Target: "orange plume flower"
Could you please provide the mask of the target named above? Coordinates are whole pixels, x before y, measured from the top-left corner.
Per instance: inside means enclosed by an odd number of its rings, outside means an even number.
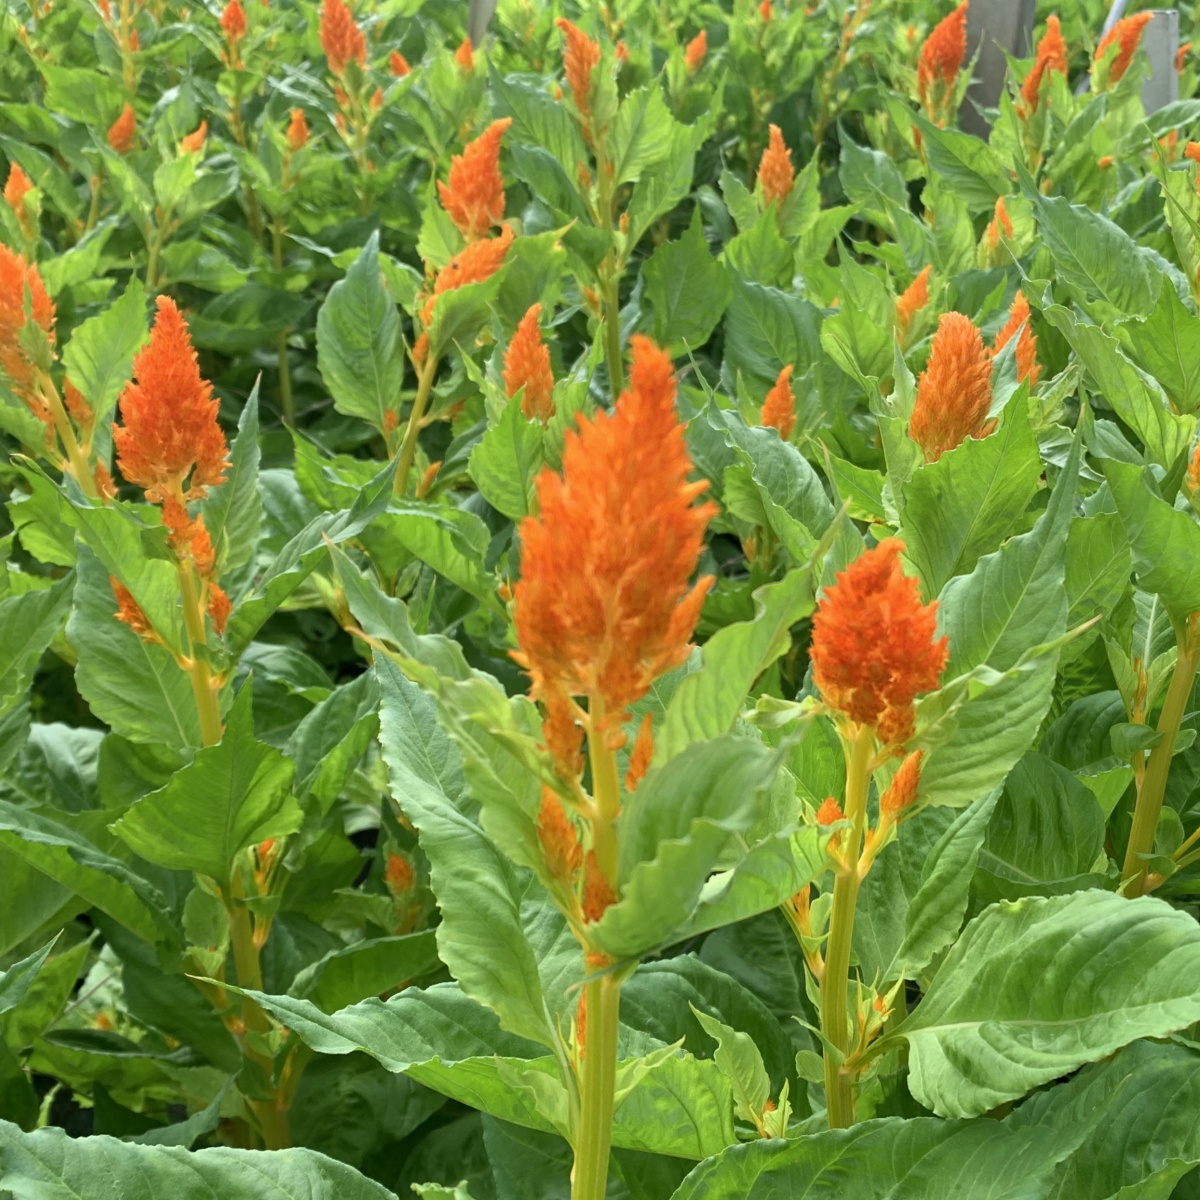
[[[408,859],[402,855],[393,851],[387,854],[384,870],[384,883],[390,893],[393,897],[401,897],[411,891],[415,883],[415,874],[412,866]]]
[[[521,522],[522,576],[515,588],[516,659],[532,677],[531,696],[546,702],[546,744],[563,770],[571,771],[580,742],[571,697],[586,695],[599,732],[618,741],[628,708],[645,694],[656,677],[684,661],[711,577],[688,586],[702,550],[705,527],[716,510],[712,503],[693,504],[707,485],[687,482],[692,466],[675,404],[676,381],[669,356],[645,336],[633,336],[630,388],[622,394],[612,415],[600,413],[566,435],[562,476],[546,468],[537,479],[539,514]]]
[[[769,22],[772,18],[772,5],[771,0],[761,0],[758,10],[761,19],[765,22]]]
[[[324,0],[321,16],[320,31],[320,42],[333,75],[341,76],[351,61],[361,66],[365,65],[367,51],[364,35],[355,22],[352,13],[343,0]]]
[[[179,150],[180,154],[200,152],[204,147],[208,132],[207,121],[203,119],[196,130],[182,138],[179,144]]]
[[[118,607],[114,615],[117,620],[125,624],[142,639],[148,641],[155,641],[157,638],[147,616],[129,591],[115,577],[109,576],[109,582]]]
[[[1096,71],[1093,77],[1101,90],[1118,82],[1127,71],[1140,44],[1145,27],[1153,18],[1152,12],[1143,12],[1119,20],[1101,40],[1097,47],[1093,61],[1096,66],[1101,64],[1110,48],[1116,47],[1113,57],[1107,64],[1107,69]]]
[[[684,57],[685,65],[688,71],[694,73],[702,66],[707,54],[708,46],[707,34],[706,30],[702,30],[686,45]]]
[[[1037,110],[1042,82],[1045,77],[1056,72],[1064,75],[1068,74],[1068,62],[1066,45],[1062,35],[1060,21],[1056,14],[1047,18],[1046,30],[1037,45],[1035,62],[1024,82],[1021,91],[1022,98],[1021,115],[1025,116]]]
[[[148,344],[134,358],[134,380],[127,384],[118,401],[122,424],[112,430],[120,468],[126,479],[141,486],[149,499],[161,503],[174,493],[197,499],[224,479],[228,450],[226,439],[217,422],[218,401],[213,397],[211,385],[202,379],[184,319],[172,299],[161,295],[157,301],[157,314]]]
[[[1030,388],[1035,387],[1040,377],[1041,369],[1037,359],[1037,339],[1031,328],[1029,303],[1023,292],[1018,290],[1012,304],[1007,322],[997,335],[994,344],[994,353],[998,353],[1019,332],[1016,353],[1018,379],[1029,383]]]
[[[936,687],[948,656],[948,638],[935,639],[937,603],[921,604],[916,580],[903,574],[899,560],[904,546],[898,538],[887,538],[852,562],[825,592],[814,615],[811,654],[814,681],[825,704],[858,725],[873,727],[885,744],[903,745],[913,735],[915,697]]]
[[[452,156],[447,183],[438,182],[439,194],[443,208],[460,231],[469,241],[485,236],[493,225],[500,223],[504,215],[504,181],[499,169],[501,139],[512,123],[511,118],[503,118],[495,121],[478,137],[466,145],[462,154]]]
[[[1177,73],[1182,73],[1185,68],[1187,59],[1193,47],[1193,43],[1189,41],[1180,45],[1176,55],[1175,66]]]
[[[758,172],[758,179],[764,203],[769,205],[773,200],[781,203],[790,194],[794,181],[794,171],[790,152],[777,125],[771,124],[769,128],[769,143],[761,159]]]
[[[590,118],[590,93],[592,73],[601,60],[600,46],[566,18],[558,18],[554,24],[564,35],[566,46],[564,56],[564,65],[567,81],[570,87],[575,105],[586,127]]]
[[[969,437],[978,437],[984,433],[992,400],[991,381],[991,357],[976,326],[967,316],[955,312],[943,314],[933,340],[929,362],[918,383],[917,393],[909,426],[909,435],[923,449],[927,463],[935,461]]]
[[[629,760],[625,781],[625,787],[628,792],[633,792],[650,767],[654,753],[653,720],[652,714],[648,712],[643,716]]]
[[[1200,487],[1200,443],[1198,443],[1191,456],[1185,480],[1186,486],[1189,494],[1195,493]]]
[[[393,50],[389,57],[389,68],[393,76],[399,78],[407,76],[411,71],[411,67],[403,55],[399,50]]]
[[[215,631],[219,636],[223,634],[232,611],[232,603],[226,592],[218,585],[210,582],[208,586],[209,591],[207,606],[207,613]]]
[[[470,284],[481,282],[491,277],[501,266],[513,239],[512,226],[504,225],[496,238],[478,240],[469,244],[443,267],[436,277],[433,290],[422,308],[422,322],[427,326],[433,315],[436,298],[443,293]]]
[[[35,186],[18,163],[12,162],[6,184],[3,192],[4,200],[17,215],[20,220],[24,221],[24,201],[26,196]]]
[[[286,135],[289,149],[294,152],[298,151],[305,146],[309,137],[309,129],[303,108],[292,108],[290,115],[290,119]]]
[[[907,755],[893,777],[891,782],[880,797],[880,811],[886,822],[894,821],[901,813],[912,806],[918,795],[920,773],[923,751],[918,750]]]
[[[35,264],[27,264],[24,257],[0,243],[0,371],[7,377],[14,392],[27,403],[37,416],[49,425],[52,419],[50,412],[37,396],[34,367],[20,343],[21,335],[29,318],[39,326],[52,344],[54,340],[55,308]],[[30,310],[27,318],[25,300],[28,291]]]
[[[906,339],[907,335],[918,312],[925,308],[929,301],[929,280],[932,270],[932,266],[926,266],[898,298],[896,302],[896,323],[899,337],[902,342]]]
[[[455,55],[455,61],[462,70],[469,74],[474,72],[474,53],[471,41],[467,36],[457,48]]]
[[[567,885],[571,885],[583,861],[583,852],[576,827],[567,815],[560,797],[550,788],[543,785],[537,823],[538,838],[548,872],[554,878]]]
[[[785,441],[789,439],[796,422],[795,402],[791,382],[794,366],[788,363],[780,372],[776,382],[766,396],[760,415],[761,425],[778,429],[781,438]]]
[[[817,824],[828,827],[844,819],[844,813],[836,798],[832,796],[828,796],[817,809],[815,816]]]
[[[528,310],[518,325],[504,358],[504,380],[506,393],[511,399],[523,386],[522,412],[527,419],[537,419],[545,423],[553,415],[554,407],[552,394],[554,383],[550,362],[549,349],[542,340],[539,324],[541,305],[535,303]]]
[[[1006,206],[1005,197],[999,197],[996,202],[993,217],[986,228],[984,239],[988,261],[992,265],[998,265],[1002,259],[1001,240],[1003,238],[1011,241],[1014,236],[1014,228]]]
[[[1184,157],[1193,162],[1200,164],[1200,143],[1189,141],[1186,146],[1184,152]]]
[[[611,884],[599,866],[594,853],[589,851],[584,862],[584,886],[582,902],[582,910],[585,921],[590,924],[599,921],[610,906],[617,902],[617,896]],[[581,1032],[584,1027],[583,1019],[581,1014]]]
[[[945,110],[954,90],[967,48],[966,25],[969,0],[964,0],[932,30],[922,47],[918,64],[917,90],[919,100],[931,120],[940,121],[946,118]]]
[[[107,139],[111,148],[119,154],[125,155],[132,149],[135,141],[137,124],[135,112],[130,103],[126,102],[122,112],[109,128],[107,132]]]
[[[236,43],[245,35],[247,28],[247,23],[245,11],[239,0],[229,0],[220,19],[220,26],[231,43]]]

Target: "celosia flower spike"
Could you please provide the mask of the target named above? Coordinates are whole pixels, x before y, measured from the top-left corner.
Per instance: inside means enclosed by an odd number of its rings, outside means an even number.
[[[200,124],[196,130],[182,138],[179,144],[179,154],[195,153],[203,150],[207,137],[208,129],[206,120],[202,120]]]
[[[891,782],[880,797],[880,811],[885,823],[892,823],[905,811],[911,808],[917,798],[923,751],[918,750],[907,755],[893,777]]]
[[[850,564],[823,595],[813,619],[812,661],[813,679],[824,703],[858,726],[873,727],[883,744],[901,746],[913,736],[915,696],[936,687],[948,656],[948,638],[936,638],[936,603],[921,604],[916,581],[901,572],[902,541],[888,537]]]
[[[568,84],[577,110],[587,129],[590,121],[590,96],[592,73],[601,60],[600,46],[566,18],[558,18],[555,24],[565,37],[564,67]]]
[[[445,265],[437,275],[432,292],[428,297],[422,309],[422,323],[427,325],[432,317],[437,296],[466,285],[484,281],[492,276],[501,266],[512,242],[513,236],[511,226],[505,224],[496,238],[478,240],[468,245]]]
[[[140,638],[145,641],[156,641],[157,637],[145,613],[127,588],[114,577],[110,575],[109,582],[118,607],[114,615],[117,620],[125,624]]]
[[[794,366],[788,363],[781,371],[775,383],[768,392],[761,410],[760,419],[763,426],[777,428],[782,440],[788,441],[796,423],[795,401],[791,383]]]
[[[148,344],[134,358],[134,380],[127,384],[118,401],[122,425],[113,428],[113,441],[124,478],[142,487],[149,499],[161,503],[176,492],[197,499],[224,479],[228,449],[225,437],[217,422],[218,401],[213,397],[211,385],[202,379],[185,321],[172,299],[161,295],[157,301],[157,314]]]
[[[231,43],[236,43],[246,34],[247,24],[245,11],[239,0],[229,0],[220,19],[220,26]]]
[[[547,704],[546,743],[564,773],[573,771],[580,741],[570,698],[587,695],[591,712],[602,717],[600,735],[618,739],[629,706],[646,694],[654,678],[684,661],[710,578],[689,584],[698,561],[708,520],[717,511],[711,503],[694,504],[706,485],[687,482],[692,466],[675,404],[676,383],[669,356],[646,337],[633,336],[630,386],[621,396],[612,415],[601,413],[566,435],[562,476],[546,468],[537,479],[539,513],[521,522],[522,576],[515,588],[516,659],[532,677],[531,695]]]
[[[1145,27],[1153,18],[1153,12],[1143,12],[1119,20],[1101,40],[1095,52],[1094,65],[1100,68],[1108,51],[1115,46],[1116,50],[1107,68],[1094,71],[1093,80],[1101,90],[1118,82],[1127,71],[1140,44]]]
[[[26,195],[35,188],[32,182],[19,164],[14,161],[11,165],[3,193],[4,200],[19,218],[24,219],[24,202]]]
[[[706,57],[708,46],[706,30],[701,30],[688,44],[685,50],[684,59],[686,68],[689,72],[693,73],[700,69]]]
[[[1029,303],[1023,292],[1018,290],[1013,302],[1007,322],[997,335],[994,344],[994,352],[998,353],[1020,331],[1015,354],[1019,381],[1027,381],[1032,389],[1040,379],[1041,369],[1037,359],[1037,337],[1032,331],[1030,320],[1031,313]]]
[[[815,818],[818,825],[828,827],[844,819],[844,813],[836,798],[829,795],[821,804],[816,811]]]
[[[1047,20],[1046,30],[1037,45],[1035,61],[1021,88],[1022,102],[1021,113],[1025,116],[1035,111],[1039,103],[1042,80],[1049,75],[1057,72],[1066,75],[1068,71],[1067,51],[1058,15],[1050,15]]]
[[[794,181],[794,170],[790,152],[777,125],[771,124],[769,128],[769,143],[761,159],[758,172],[758,181],[764,203],[769,204],[773,201],[781,202],[790,194]]]
[[[324,0],[321,16],[320,41],[333,75],[341,76],[350,62],[354,62],[361,66],[366,62],[366,43],[362,31],[357,25],[350,10],[343,0]]]
[[[626,792],[633,792],[647,772],[653,759],[654,752],[653,719],[652,713],[648,712],[643,716],[633,748],[630,754],[625,781]]]
[[[389,57],[389,68],[393,77],[402,78],[411,73],[411,67],[403,55],[399,50],[393,50]]]
[[[896,325],[900,342],[905,341],[917,313],[924,309],[929,302],[929,283],[932,267],[926,266],[898,298],[896,304]]]
[[[538,838],[547,870],[551,877],[566,886],[571,886],[583,860],[583,851],[579,841],[578,831],[567,815],[561,800],[551,788],[543,785],[537,823]]]
[[[504,358],[504,378],[506,393],[511,399],[523,386],[522,412],[527,419],[537,419],[545,423],[554,414],[553,393],[554,382],[550,362],[549,349],[542,340],[539,324],[541,304],[533,304],[518,325]]]
[[[474,52],[471,40],[468,36],[460,44],[455,53],[455,61],[465,73],[470,74],[474,72]]]
[[[297,152],[306,145],[309,135],[309,129],[303,108],[292,108],[290,115],[290,119],[286,135],[289,148],[292,152]]]
[[[446,184],[438,181],[439,194],[443,208],[460,231],[470,241],[484,236],[504,218],[504,181],[499,169],[499,157],[502,138],[512,123],[511,118],[503,118],[493,122],[481,135],[466,145],[462,154],[453,156]]]
[[[109,128],[107,132],[107,139],[110,146],[117,154],[126,155],[133,147],[136,135],[136,115],[130,103],[126,102],[122,112]]]
[[[978,329],[968,317],[959,313],[947,313],[942,316],[933,340],[929,362],[918,382],[917,393],[909,426],[909,435],[922,448],[927,462],[935,461],[969,437],[976,437],[984,433],[992,401],[991,382],[992,360]]]
[[[30,303],[30,319],[41,328],[50,343],[54,342],[55,309],[36,266],[27,263],[23,256],[0,243],[0,373],[7,377],[13,390],[39,418],[49,425],[53,416],[37,395],[34,368],[21,344],[21,335],[27,323],[26,298],[27,291]]]
[[[963,1],[932,30],[922,47],[918,64],[917,90],[919,100],[932,121],[945,121],[947,104],[953,93],[966,53],[967,44],[966,23],[969,0]]]

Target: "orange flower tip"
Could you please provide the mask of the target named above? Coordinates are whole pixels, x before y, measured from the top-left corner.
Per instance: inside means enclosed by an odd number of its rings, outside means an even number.
[[[601,58],[600,46],[569,20],[559,17],[554,24],[563,33],[565,42],[564,69],[576,108],[585,122],[590,118],[590,95],[592,75]]]
[[[916,581],[904,574],[899,563],[904,544],[897,538],[886,538],[853,561],[824,593],[814,616],[811,656],[814,683],[824,703],[854,724],[873,728],[884,744],[902,745],[912,737],[915,714],[915,696],[936,688],[948,654],[948,639],[936,637],[936,602],[926,605],[921,602]]]
[[[831,826],[844,819],[844,813],[835,797],[829,796],[821,804],[816,811],[815,818],[818,825],[826,827]]]
[[[6,377],[15,393],[48,425],[53,421],[52,415],[38,396],[36,384],[36,369],[23,345],[22,332],[31,319],[52,347],[55,339],[55,308],[35,264],[27,263],[23,256],[0,242],[0,374]]]
[[[1101,40],[1096,50],[1094,63],[1106,65],[1107,69],[1100,72],[1100,78],[1109,86],[1119,81],[1127,71],[1140,44],[1145,27],[1155,18],[1153,12],[1142,12],[1119,20]],[[1113,51],[1111,61],[1105,57],[1111,49]]]
[[[484,238],[469,244],[443,267],[436,277],[432,294],[428,297],[422,310],[422,321],[426,326],[432,318],[437,297],[445,292],[467,285],[485,281],[498,271],[505,259],[513,238],[512,227],[506,224],[495,238]],[[428,349],[427,337],[423,346],[420,339],[414,349],[414,359],[421,362]]]
[[[115,615],[116,619],[126,625],[143,640],[155,640],[154,631],[146,615],[129,590],[114,577],[110,576],[109,583],[118,606]]]
[[[918,312],[925,308],[929,301],[929,281],[932,270],[932,266],[926,266],[898,298],[896,305],[896,321],[901,341],[906,337]]]
[[[224,590],[217,585],[210,583],[207,610],[208,615],[215,631],[219,636],[223,635],[230,615],[232,611],[232,603]]]
[[[309,129],[303,108],[293,108],[290,113],[290,119],[286,134],[289,149],[293,152],[301,150],[307,143],[309,136]]]
[[[504,181],[499,169],[499,157],[503,136],[513,122],[506,117],[495,121],[479,136],[465,146],[462,155],[453,155],[446,183],[438,183],[439,196],[444,209],[461,233],[470,241],[484,236],[503,219],[505,206]]]
[[[790,437],[796,422],[795,401],[791,382],[794,366],[788,363],[781,371],[776,382],[767,394],[761,412],[761,424],[766,427],[773,427],[778,431],[782,440],[787,441]]]
[[[998,333],[992,350],[997,354],[1014,336],[1018,336],[1016,355],[1018,380],[1029,384],[1030,388],[1035,387],[1040,377],[1041,369],[1037,359],[1037,338],[1031,327],[1031,310],[1027,299],[1022,291],[1018,290],[1011,307],[1007,322]]]
[[[685,68],[692,73],[698,71],[703,64],[706,57],[708,48],[707,31],[702,29],[696,36],[689,41],[684,53]]]
[[[390,894],[395,898],[405,897],[413,888],[415,883],[415,873],[411,864],[405,856],[395,852],[388,852],[384,869],[384,882]]]
[[[461,42],[455,53],[455,61],[462,70],[467,73],[472,73],[474,69],[474,50],[469,36]]]
[[[600,868],[593,852],[589,851],[584,862],[584,886],[582,902],[582,910],[585,921],[590,924],[601,920],[608,908],[617,902],[618,898],[611,884]]]
[[[398,50],[393,50],[389,57],[389,68],[392,75],[398,78],[402,78],[410,74],[411,68],[408,62],[402,53]]]
[[[769,144],[761,159],[758,172],[758,180],[764,204],[769,204],[776,201],[781,203],[790,194],[794,181],[794,169],[790,153],[783,139],[782,132],[777,125],[771,124],[769,128]]]
[[[1047,20],[1046,29],[1037,46],[1034,66],[1026,77],[1021,88],[1023,115],[1027,115],[1038,109],[1042,80],[1053,73],[1068,74],[1067,48],[1061,30],[1059,18],[1052,14]]]
[[[107,139],[110,146],[117,154],[126,155],[133,147],[136,135],[136,115],[130,103],[126,102],[122,112],[109,128],[107,132]]]
[[[1184,152],[1184,157],[1193,162],[1200,164],[1200,143],[1189,141],[1186,146]]]
[[[547,422],[554,413],[553,392],[554,382],[550,361],[549,349],[542,339],[539,323],[541,304],[533,304],[519,323],[504,358],[504,380],[506,393],[511,399],[523,388],[522,411],[526,419]]]
[[[907,755],[896,772],[891,782],[880,797],[880,812],[894,818],[912,806],[918,795],[919,781],[923,751],[918,750]]]
[[[1175,65],[1177,73],[1182,73],[1186,66],[1187,59],[1192,49],[1193,43],[1189,41],[1181,44],[1177,52],[1176,57]]]
[[[245,34],[247,27],[246,14],[239,0],[229,0],[220,19],[220,26],[231,43],[235,43]]]
[[[416,494],[418,499],[422,499],[427,495],[435,480],[442,464],[441,459],[431,463],[424,473],[421,480],[418,485]]]
[[[6,202],[18,215],[22,213],[25,197],[34,187],[33,183],[17,162],[12,162],[3,195]]]
[[[200,124],[196,130],[182,138],[179,144],[179,154],[195,153],[203,150],[207,138],[208,130],[206,118]]]
[[[551,788],[543,785],[537,823],[537,833],[545,864],[551,877],[569,887],[583,862],[583,853],[575,825],[568,816],[561,799]]]
[[[626,790],[632,793],[645,775],[652,761],[654,752],[653,723],[652,714],[648,712],[643,716],[630,758],[625,779]]]
[[[932,30],[922,47],[918,64],[918,98],[931,116],[938,114],[953,91],[966,54],[968,0],[964,0]]]
[[[917,393],[909,426],[909,435],[922,449],[928,462],[934,461],[969,437],[983,435],[992,401],[991,379],[992,359],[976,326],[967,316],[953,312],[942,315],[934,336],[928,365],[918,381]]]
[[[772,18],[772,5],[771,0],[761,0],[758,10],[760,18],[764,22],[769,22]]]
[[[324,0],[321,13],[320,32],[321,45],[332,73],[340,77],[352,61],[362,68],[366,61],[366,42],[362,31],[357,25],[350,10],[343,0]]]

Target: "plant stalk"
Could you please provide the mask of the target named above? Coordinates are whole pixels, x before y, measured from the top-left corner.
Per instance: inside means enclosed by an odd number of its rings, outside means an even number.
[[[279,332],[276,339],[281,412],[284,424],[290,428],[295,424],[295,412],[287,341],[289,330],[285,329]],[[284,271],[283,250],[283,227],[280,218],[276,217],[271,227],[272,239],[273,262],[276,273],[280,274]]]
[[[220,742],[223,731],[217,693],[213,686],[211,671],[201,652],[206,643],[203,612],[191,563],[180,561],[178,569],[184,624],[190,644],[190,664],[188,669],[197,710],[203,746],[213,746]]]
[[[843,830],[842,838],[849,837],[849,844],[841,848],[841,860],[835,880],[824,969],[820,990],[820,1019],[823,1035],[844,1056],[850,1052],[850,1033],[847,1008],[851,948],[859,881],[858,861],[862,843],[870,778],[870,764],[874,739],[869,728],[863,728],[857,734],[851,746],[847,769],[845,816],[854,823],[848,834]],[[827,1047],[823,1056],[828,1123],[830,1128],[849,1128],[855,1121],[855,1112],[852,1076],[834,1058]]]
[[[575,1157],[572,1175],[571,1200],[604,1200],[607,1184],[614,1104],[620,993],[620,980],[611,972],[587,984],[585,988],[586,1018],[585,1044],[582,1050],[580,1124],[574,1139]]]
[[[1122,892],[1129,897],[1141,896],[1145,892],[1148,865],[1145,856],[1153,852],[1167,782],[1178,736],[1200,665],[1200,614],[1192,614],[1177,631],[1178,657],[1162,708],[1157,728],[1162,738],[1151,750],[1138,793],[1132,826],[1122,873]]]
[[[418,378],[418,388],[399,454],[393,488],[393,495],[403,497],[406,493],[417,442],[437,367],[437,360],[430,351]]]
[[[100,494],[92,471],[76,437],[69,418],[56,388],[51,380],[39,371],[38,391],[51,412],[58,435],[63,444],[71,473],[87,497],[92,500],[100,500]]]

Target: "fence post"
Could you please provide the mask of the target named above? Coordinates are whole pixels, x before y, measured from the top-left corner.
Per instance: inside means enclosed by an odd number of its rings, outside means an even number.
[[[1180,22],[1178,9],[1154,10],[1151,21],[1147,24],[1143,33],[1142,45],[1149,61],[1151,75],[1144,83],[1142,95],[1145,111],[1149,115],[1177,100],[1179,95],[1176,61],[1180,40]]]
[[[482,45],[489,24],[497,6],[497,0],[469,0],[468,33],[473,46],[476,50]]]
[[[986,138],[989,127],[976,108],[992,108],[998,104],[1003,89],[1007,67],[1006,54],[1026,58],[1031,52],[1033,31],[1036,12],[1036,0],[971,0],[967,19],[968,57],[980,51],[973,80],[960,113],[960,125],[964,130]]]

